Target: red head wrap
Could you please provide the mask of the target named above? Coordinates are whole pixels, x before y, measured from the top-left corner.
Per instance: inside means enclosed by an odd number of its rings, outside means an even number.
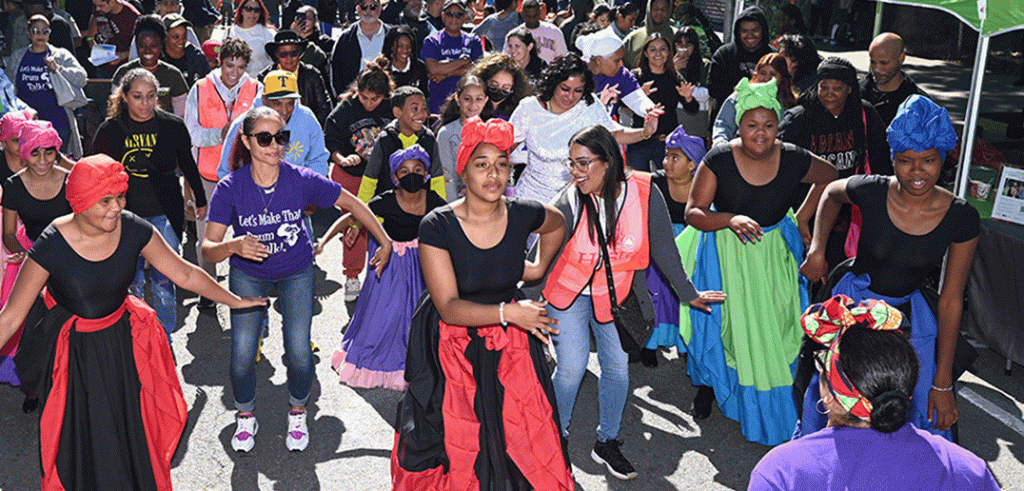
[[[494,118],[485,123],[478,117],[473,117],[466,121],[461,134],[461,143],[457,151],[457,172],[461,175],[464,171],[471,155],[480,143],[491,143],[503,151],[508,151],[514,143],[514,130],[512,124],[498,118]]]
[[[840,404],[851,414],[863,420],[870,421],[870,416],[873,406],[852,384],[842,371],[840,360],[840,341],[847,330],[853,326],[875,330],[894,330],[900,328],[903,318],[902,312],[882,301],[869,299],[859,304],[844,295],[836,295],[822,304],[811,306],[803,315],[800,321],[806,334],[814,340],[828,348],[824,360],[826,381],[832,393]]]
[[[128,188],[128,176],[124,169],[123,165],[105,154],[96,154],[82,159],[74,166],[67,179],[66,190],[66,196],[75,214],[79,214],[89,208],[108,195],[115,195],[126,192]]]
[[[41,148],[46,148],[55,147],[59,152],[62,142],[56,130],[49,121],[39,120],[33,120],[22,123],[19,134],[20,146],[19,153],[23,162],[29,159],[34,149]]]
[[[0,141],[8,141],[19,136],[21,127],[24,122],[35,119],[35,112],[30,109],[20,111],[12,111],[5,114],[0,119]]]

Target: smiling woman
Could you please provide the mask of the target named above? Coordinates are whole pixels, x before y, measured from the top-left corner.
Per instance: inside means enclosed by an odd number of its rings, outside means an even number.
[[[139,54],[139,58],[123,65],[113,75],[113,86],[117,87],[127,72],[136,68],[143,68],[154,74],[158,83],[157,95],[161,109],[183,118],[185,104],[188,92],[188,86],[182,73],[176,68],[168,63],[161,60],[166,34],[164,23],[156,15],[146,15],[139,18],[135,26],[135,44]]]

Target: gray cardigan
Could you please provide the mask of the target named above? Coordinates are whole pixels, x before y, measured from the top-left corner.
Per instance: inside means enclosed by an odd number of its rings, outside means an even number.
[[[657,186],[651,184],[648,208],[648,239],[650,243],[650,259],[663,274],[681,302],[687,303],[700,296],[683,267],[673,234],[673,227],[665,200]],[[524,285],[522,289],[529,299],[539,300],[551,269],[564,251],[565,246],[576,230],[578,215],[573,212],[583,206],[579,201],[575,186],[571,184],[561,190],[551,204],[565,216],[565,237],[556,257],[549,266],[547,272],[542,280]],[[656,315],[648,287],[646,270],[636,270],[631,288],[637,295],[644,318],[653,323]],[[536,257],[536,244],[530,255]]]
[[[61,76],[68,80],[72,86],[83,88],[87,85],[87,73],[72,53],[64,49],[51,45],[47,45],[58,68],[57,72],[50,71],[51,76]],[[73,110],[64,107],[70,126],[70,141],[67,147],[67,152],[75,161],[83,156],[82,144],[77,122]],[[8,77],[16,88],[17,84],[16,74],[28,47],[24,47],[14,52],[11,56],[4,59],[6,66],[5,70]]]

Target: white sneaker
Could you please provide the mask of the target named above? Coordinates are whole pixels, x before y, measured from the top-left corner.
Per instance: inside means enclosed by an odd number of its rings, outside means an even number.
[[[352,278],[347,278],[345,282],[345,301],[348,302],[355,301],[359,296],[361,291],[362,285],[357,276]]]
[[[289,451],[301,451],[305,450],[309,442],[308,428],[306,422],[306,412],[289,412],[288,419],[288,430],[286,438],[286,446]]]
[[[258,424],[255,415],[247,416],[236,416],[236,430],[231,442],[234,451],[248,452],[253,449],[255,442],[254,438],[258,430]]]

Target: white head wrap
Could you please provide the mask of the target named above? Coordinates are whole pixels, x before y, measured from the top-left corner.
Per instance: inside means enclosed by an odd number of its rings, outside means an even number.
[[[593,33],[583,36],[579,36],[576,41],[576,46],[581,52],[583,61],[590,61],[593,57],[600,56],[605,57],[611,55],[619,49],[623,47],[623,42],[613,30],[611,26]]]

